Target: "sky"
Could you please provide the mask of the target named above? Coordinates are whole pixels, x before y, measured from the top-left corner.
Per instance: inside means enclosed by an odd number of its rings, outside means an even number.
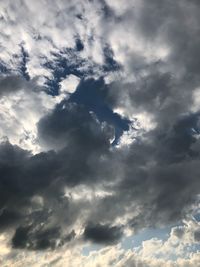
[[[185,267],[200,267],[200,45],[200,0],[14,0],[1,0],[0,5],[0,267]]]

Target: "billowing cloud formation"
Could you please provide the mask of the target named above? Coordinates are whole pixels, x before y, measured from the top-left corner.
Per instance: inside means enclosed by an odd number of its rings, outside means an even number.
[[[197,0],[158,1],[160,0],[74,1],[14,1],[6,0],[1,3],[0,20],[1,29],[0,86],[0,235],[1,266],[114,266],[121,267],[128,266],[169,267],[198,266],[200,261],[199,248],[200,235],[199,220],[200,173],[199,169],[200,155],[200,102],[199,57],[200,49],[199,28],[200,20],[199,16],[200,6]],[[142,238],[139,245],[132,244],[128,249],[127,244],[143,231],[149,231],[153,229],[161,229],[169,234],[164,237]]]

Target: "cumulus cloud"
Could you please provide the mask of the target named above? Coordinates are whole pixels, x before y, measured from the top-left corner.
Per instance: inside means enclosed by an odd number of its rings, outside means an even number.
[[[200,233],[198,216],[200,188],[199,177],[200,146],[199,141],[200,129],[199,96],[199,51],[200,47],[199,30],[199,3],[195,0],[162,1],[156,0],[91,1],[37,0],[33,2],[22,0],[13,1],[8,0],[1,2],[0,21],[1,27],[0,90],[0,243],[2,253],[1,266],[89,266],[145,266],[152,267],[167,266],[171,267],[198,266]],[[123,249],[123,242],[127,241],[127,235],[135,235],[143,229],[160,228],[172,228],[166,240],[156,237],[141,241],[140,245],[131,249]],[[84,246],[89,246],[89,255],[84,255]]]

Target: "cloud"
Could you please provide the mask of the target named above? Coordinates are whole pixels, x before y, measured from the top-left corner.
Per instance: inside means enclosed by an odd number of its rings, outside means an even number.
[[[90,240],[98,244],[108,244],[108,245],[116,242],[121,238],[122,234],[121,228],[120,227],[105,225],[96,225],[88,224],[85,229],[84,232],[84,236],[86,240]]]
[[[59,247],[60,246],[64,245],[65,242],[69,242],[70,240],[74,238],[75,234],[73,231],[66,236],[61,236],[60,230],[59,227],[48,228],[42,227],[40,227],[45,229],[43,229],[38,230],[30,226],[23,227],[25,226],[21,226],[16,229],[16,230],[14,235],[12,239],[12,244],[13,248],[20,249],[39,250],[52,249],[52,250]]]
[[[195,0],[161,1],[155,0],[93,1],[48,1],[44,0],[31,2],[24,0],[13,1],[8,0],[1,3],[0,23],[2,31],[0,70],[0,225],[3,259],[8,266],[38,266],[37,256],[41,259],[41,266],[141,266],[157,267],[162,266],[198,266],[199,221],[187,219],[195,216],[199,207],[199,154],[200,150],[199,137],[200,132],[199,101],[199,3]],[[127,233],[134,234],[146,228],[167,227],[174,225],[167,240],[156,238],[144,241],[139,248],[131,250],[123,250],[121,242]],[[94,244],[105,246],[84,256],[82,250],[85,244]]]
[[[57,105],[53,112],[40,120],[38,124],[38,135],[41,142],[44,142],[52,148],[56,150],[56,148],[60,149],[66,146],[74,146],[87,147],[90,151],[90,145],[92,150],[98,149],[102,150],[108,146],[109,131],[107,134],[105,126],[105,131],[102,129],[100,123],[86,110],[80,106],[75,104],[64,101]]]
[[[0,127],[1,125],[0,136],[1,139],[8,138],[12,143],[20,146],[25,149],[33,151],[35,153],[41,151],[36,139],[37,139],[37,129],[36,125],[39,120],[52,109],[61,99],[65,97],[64,95],[59,96],[58,98],[47,95],[44,91],[44,87],[38,85],[38,80],[34,79],[27,81],[19,75],[11,75],[9,74],[2,77],[0,84],[0,89],[1,95],[0,100],[1,118]]]
[[[71,266],[72,264],[77,267],[81,265],[86,266],[115,266],[119,267],[128,266],[148,266],[159,267],[164,265],[168,267],[176,266],[177,267],[189,266],[191,267],[198,266],[200,256],[198,251],[196,252],[190,251],[193,242],[188,244],[188,237],[192,238],[193,231],[191,226],[197,223],[188,220],[187,223],[181,226],[184,230],[186,236],[179,238],[175,235],[175,231],[176,227],[171,229],[171,232],[168,238],[164,241],[155,238],[144,241],[140,247],[127,250],[125,250],[119,245],[115,245],[109,246],[92,251],[86,256],[81,255],[81,250],[79,245],[57,249],[56,251],[49,250],[43,252],[30,250],[25,251],[23,256],[21,252],[18,257],[19,262],[15,261],[15,253],[7,250],[1,245],[1,251],[4,251],[4,257],[10,265],[20,263],[25,265],[29,263],[36,267],[39,261],[41,266],[47,264],[50,266]],[[176,261],[171,258],[174,254],[179,256]],[[5,261],[2,262],[2,266],[6,266]],[[5,237],[1,237],[1,241],[3,241]],[[160,256],[164,253],[164,259]],[[196,225],[195,227],[200,227]],[[16,253],[18,253],[17,249]]]
[[[12,75],[14,76],[10,75],[12,76],[6,76],[1,78],[0,81],[0,89],[1,87],[0,93],[1,97],[3,95],[12,93],[21,89],[25,86],[25,83],[22,78],[16,75],[17,76]]]

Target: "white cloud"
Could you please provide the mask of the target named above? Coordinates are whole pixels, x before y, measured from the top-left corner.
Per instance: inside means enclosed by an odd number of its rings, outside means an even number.
[[[199,87],[197,88],[193,91],[192,99],[193,101],[193,105],[191,107],[191,111],[193,112],[197,112],[199,110],[200,104],[200,89]]]
[[[78,85],[80,80],[77,76],[73,75],[69,75],[67,78],[63,79],[60,83],[61,87],[60,89],[61,93],[73,93],[76,89],[77,85]]]
[[[164,241],[157,239],[148,240],[144,242],[140,251],[136,250],[123,250],[120,245],[106,247],[91,251],[87,257],[82,254],[82,245],[76,241],[70,245],[70,248],[67,246],[56,251],[37,252],[14,250],[11,251],[7,246],[5,237],[1,236],[0,240],[1,254],[0,262],[2,267],[14,266],[17,267],[19,266],[24,267],[29,265],[31,267],[42,267],[46,266],[59,267],[102,267],[106,266],[121,267],[160,267],[164,266],[169,267],[199,267],[200,257],[200,252],[196,251],[186,254],[184,249],[181,254],[178,255],[177,259],[170,259],[171,252],[177,250],[177,246],[181,246],[184,242],[181,240],[174,242],[175,237],[172,229],[171,235],[168,240]],[[187,223],[185,226],[188,230],[190,228]],[[158,256],[162,254],[163,258]],[[185,243],[185,248],[188,246]]]
[[[0,138],[4,138],[7,137],[12,144],[18,145],[24,149],[30,150],[35,153],[40,151],[40,147],[37,141],[37,122],[46,114],[62,99],[63,95],[57,97],[53,97],[49,95],[42,91],[37,91],[33,90],[31,83],[25,83],[22,88],[13,94],[5,95],[0,98],[0,108],[1,112],[0,117]]]

